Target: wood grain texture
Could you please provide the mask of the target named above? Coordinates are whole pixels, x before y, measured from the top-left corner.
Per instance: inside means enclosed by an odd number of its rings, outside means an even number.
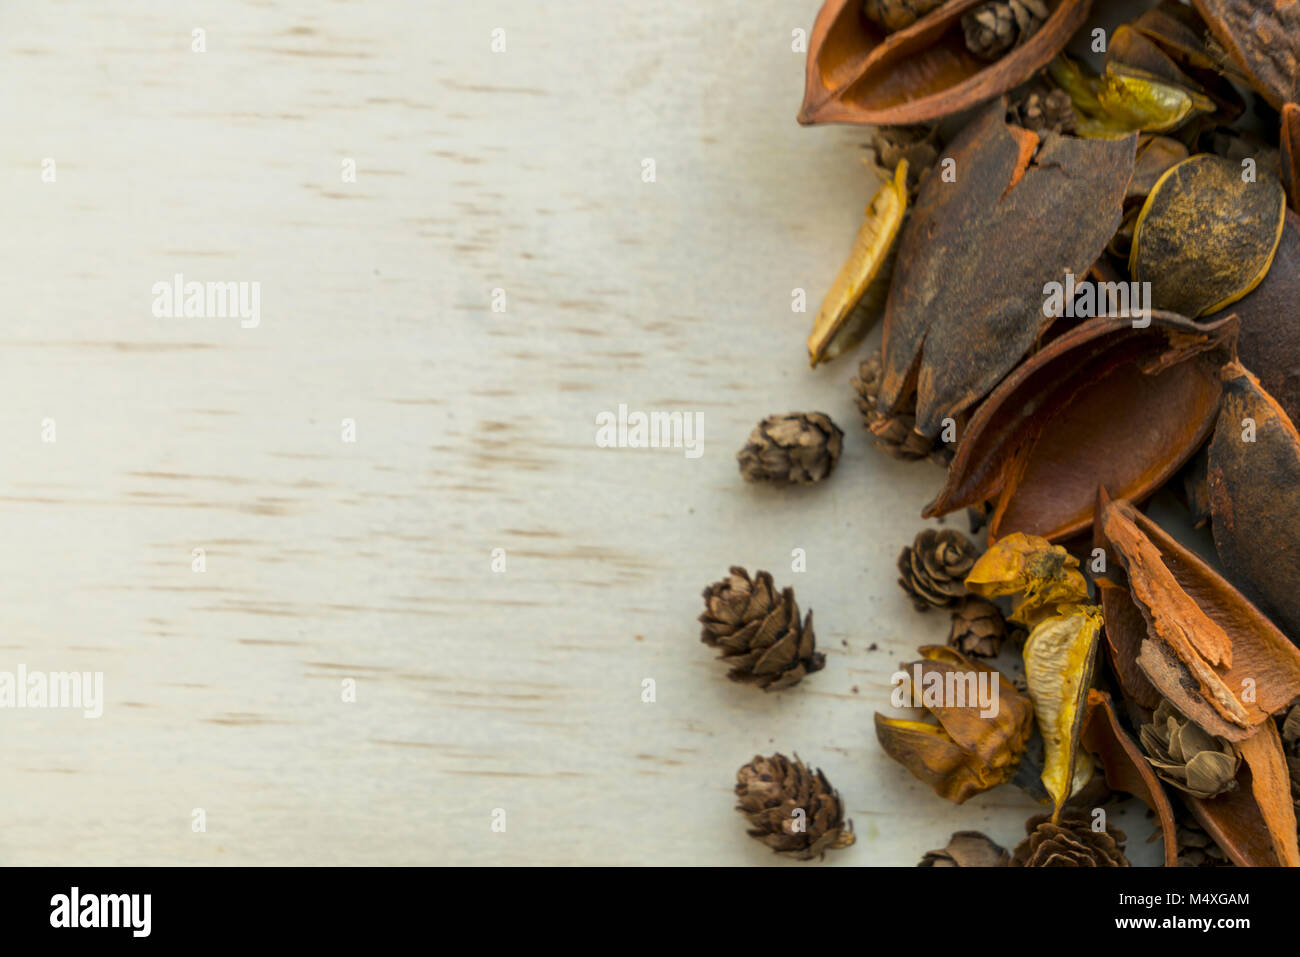
[[[860,838],[837,862],[911,864],[957,829],[979,828],[1012,845],[1033,806],[1009,788],[952,808],[880,754],[870,728],[896,663],[947,633],[945,617],[916,615],[894,583],[893,563],[942,477],[931,465],[888,461],[867,446],[847,388],[852,359],[809,373],[802,339],[875,186],[859,162],[862,131],[797,127],[803,60],[790,39],[816,12],[773,0],[641,4],[238,0],[218,5],[176,0],[115,4],[75,0],[1,8],[4,236],[0,501],[0,669],[103,670],[107,705],[99,721],[66,711],[1,711],[0,864],[775,863],[732,811],[734,770],[759,751],[785,750],[823,767],[846,798]],[[698,637],[699,590],[735,563],[771,570],[815,616],[828,667],[780,696],[731,685]],[[789,495],[743,487],[732,456],[765,413],[824,409],[847,431],[845,458],[826,486]],[[189,280],[261,282],[261,325],[244,330],[235,319],[154,319],[151,286],[180,272]],[[704,412],[704,454],[596,447],[594,417],[616,407]],[[810,314],[791,314],[793,288],[808,290]],[[794,547],[808,551],[807,574],[789,572]],[[341,679],[357,679],[357,702],[341,702]],[[192,29],[206,29],[206,53],[190,52]],[[492,573],[492,549],[507,549],[507,572]],[[657,702],[641,703],[642,679],[656,679]],[[192,808],[207,812],[207,833],[191,832]],[[356,159],[357,182],[340,181],[343,158]],[[493,808],[507,810],[507,832],[490,830]],[[340,441],[343,418],[356,420],[357,442]],[[495,27],[506,30],[507,52],[490,52]],[[56,160],[57,182],[41,182],[43,159]],[[496,287],[507,291],[506,313],[489,309]],[[191,549],[202,547],[208,569],[191,572]],[[656,160],[657,182],[640,180],[645,157]],[[42,420],[56,420],[57,442],[42,442]]]

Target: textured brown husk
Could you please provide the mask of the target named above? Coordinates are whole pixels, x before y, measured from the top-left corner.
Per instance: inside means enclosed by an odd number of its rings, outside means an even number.
[[[1124,319],[1091,319],[1052,341],[1009,375],[979,407],[962,437],[944,488],[923,514],[937,516],[981,501],[998,500],[988,526],[993,539],[1018,530],[1057,541],[1087,529],[1092,521],[1097,486],[1103,484],[1118,496],[1139,500],[1164,484],[1204,441],[1214,421],[1221,390],[1218,369],[1229,357],[1238,322],[1234,318],[1202,326],[1173,314],[1152,313],[1150,326],[1140,330]],[[1127,418],[1133,427],[1115,427]],[[1131,410],[1143,410],[1134,420]]]
[[[1285,104],[1300,102],[1300,5],[1291,0],[1192,0],[1214,36],[1257,91],[1276,109],[1281,110]]]
[[[1157,817],[1161,828],[1166,867],[1177,866],[1178,851],[1174,811],[1161,783],[1143,757],[1138,746],[1120,724],[1109,695],[1097,689],[1090,689],[1088,697],[1088,709],[1081,737],[1084,746],[1098,761],[1104,772],[1107,784],[1111,789],[1131,794],[1145,803]],[[1107,631],[1111,628],[1107,618]]]
[[[1234,313],[1240,317],[1241,325],[1237,342],[1237,355],[1242,364],[1258,377],[1263,388],[1278,401],[1293,422],[1300,421],[1300,329],[1300,215],[1288,210],[1285,220],[1282,237],[1269,272],[1259,286],[1245,297],[1210,317],[1210,321]]]
[[[1097,538],[1111,560],[1127,573],[1130,596],[1146,621],[1147,632],[1138,649],[1136,662],[1153,686],[1181,713],[1209,733],[1238,743],[1249,737],[1300,694],[1300,651],[1253,605],[1225,579],[1126,501],[1110,501],[1103,492],[1099,497]],[[1131,639],[1117,651],[1131,655]]]
[[[809,41],[804,99],[797,118],[801,124],[843,123],[905,125],[931,121],[968,109],[1018,86],[1048,64],[1087,17],[1092,0],[1053,0],[1054,10],[1046,23],[1027,42],[991,64],[966,50],[960,18],[983,0],[952,0],[903,29],[889,34],[862,16],[860,0],[826,0],[817,16]]]
[[[1188,808],[1225,853],[1239,866],[1300,866],[1300,850],[1297,846],[1297,823],[1291,799],[1288,769],[1276,723],[1268,721],[1252,736],[1237,745],[1244,761],[1236,790],[1212,799],[1187,798]]]
[[[1282,109],[1280,137],[1281,163],[1281,178],[1292,210],[1300,213],[1300,106],[1294,103],[1289,103]]]
[[[1224,369],[1225,389],[1216,435],[1210,446],[1208,480],[1214,539],[1221,559],[1232,581],[1294,640],[1300,640],[1300,436],[1283,409],[1242,365],[1234,363]],[[1255,425],[1255,442],[1243,441],[1243,422],[1249,418]]]
[[[882,345],[884,370],[879,399],[879,410],[889,413],[906,398],[915,380],[917,397],[916,431],[931,439],[940,432],[944,418],[956,416],[987,393],[1028,351],[1048,322],[1043,313],[1045,284],[1064,280],[1066,270],[1081,278],[1098,258],[1120,223],[1123,201],[1133,170],[1137,135],[1117,140],[1087,140],[1048,134],[1035,154],[1037,135],[1004,122],[1006,102],[993,103],[956,137],[945,155],[955,161],[956,183],[945,183],[937,173],[927,179],[899,239],[899,254],[886,307]]]

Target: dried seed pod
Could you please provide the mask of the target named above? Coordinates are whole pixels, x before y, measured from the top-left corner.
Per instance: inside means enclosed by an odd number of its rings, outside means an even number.
[[[1195,89],[1169,82],[1143,70],[1113,61],[1108,62],[1100,75],[1094,75],[1062,56],[1050,66],[1051,77],[1070,95],[1078,117],[1075,130],[1082,137],[1107,139],[1119,137],[1138,131],[1165,132],[1177,129],[1195,116],[1215,112],[1215,102]]]
[[[1285,211],[1285,195],[1277,178],[1259,170],[1254,181],[1246,182],[1241,165],[1207,153],[1189,157],[1166,172],[1149,193],[1135,227],[1128,268],[1135,282],[1151,282],[1152,306],[1194,318],[1215,312],[1245,296],[1261,282],[1268,271],[1281,238]]]
[[[1147,757],[1159,777],[1180,790],[1199,798],[1211,798],[1236,787],[1236,777],[1241,764],[1240,756],[1228,740],[1207,734],[1192,722],[1182,716],[1166,701],[1162,701],[1155,711],[1152,721],[1140,728],[1140,738]]]
[[[1294,640],[1300,642],[1300,435],[1283,409],[1242,365],[1233,363],[1224,368],[1225,393],[1214,440],[1210,443],[1208,480],[1214,537],[1218,553],[1233,582]]]
[[[1007,851],[979,831],[960,831],[953,834],[945,848],[927,852],[917,866],[922,867],[1000,867],[1009,865],[1010,855]]]
[[[1045,539],[1020,533],[1014,533],[995,541],[973,567],[965,582],[966,587],[975,594],[986,597],[1017,596],[1010,620],[1033,628],[1042,621],[1087,600],[1088,590],[1077,559],[1060,546],[1053,546]]]
[[[796,756],[792,761],[779,753],[768,757],[757,756],[738,771],[735,792],[739,801],[737,808],[745,817],[750,826],[748,834],[780,854],[801,861],[823,856],[826,851],[848,847],[855,842],[851,821],[845,822],[843,804],[838,794],[821,771],[807,767]]]
[[[1059,541],[1086,530],[1093,521],[1096,487],[1102,484],[1116,494],[1140,501],[1165,483],[1205,440],[1215,420],[1222,388],[1218,370],[1230,356],[1237,320],[1198,325],[1174,314],[1152,313],[1148,327],[1138,329],[1130,319],[1092,319],[1057,337],[1019,366],[982,403],[965,429],[942,492],[922,513],[931,518],[983,501],[997,499],[989,524],[991,538],[1018,531]],[[1132,418],[1132,409],[1143,410],[1139,419]]]
[[[1278,111],[1286,104],[1300,102],[1300,7],[1284,0],[1193,0],[1193,4],[1215,37],[1256,90]]]
[[[807,342],[812,366],[850,350],[862,341],[883,310],[892,268],[891,252],[907,209],[907,187],[908,163],[904,160],[899,162],[891,179],[881,185],[868,207],[848,258],[841,268],[820,307]]]
[[[1006,635],[1006,623],[998,607],[986,599],[973,595],[967,595],[959,601],[952,614],[948,645],[967,655],[983,657],[992,657],[998,654]]]
[[[801,623],[792,588],[778,593],[769,573],[760,570],[752,580],[744,568],[733,565],[729,577],[713,584],[704,590],[705,611],[697,619],[702,623],[701,640],[710,647],[722,650],[720,658],[731,667],[728,677],[733,681],[756,684],[766,691],[780,690],[798,683],[805,675],[824,668],[825,656],[816,652],[811,610]]]
[[[1231,584],[1129,503],[1100,496],[1097,541],[1106,551],[1110,574],[1127,573],[1127,591],[1146,622],[1147,632],[1136,653],[1136,664],[1162,696],[1205,731],[1240,745],[1300,694],[1300,651]]]
[[[1131,794],[1146,804],[1156,816],[1160,824],[1164,848],[1165,866],[1177,866],[1179,850],[1175,829],[1175,811],[1159,781],[1136,744],[1120,724],[1109,694],[1092,688],[1088,694],[1088,707],[1080,742],[1100,763],[1108,786],[1113,790]],[[1107,631],[1112,626],[1107,619]]]
[[[889,33],[861,14],[860,0],[825,0],[810,35],[804,100],[797,118],[801,124],[846,123],[905,125],[931,121],[970,109],[1029,80],[1058,53],[1087,16],[1092,0],[1055,0],[1046,22],[1022,45],[991,64],[966,50],[960,23],[963,15],[983,0],[951,0],[902,29]]]
[[[1065,813],[1054,821],[1051,816],[1043,814],[1033,816],[1026,823],[1027,838],[1013,850],[1011,863],[1012,867],[1039,867],[1062,866],[1089,867],[1130,867],[1124,853],[1125,832],[1107,825],[1103,831],[1093,830],[1091,816],[1077,813]]]
[[[973,543],[961,533],[955,530],[925,529],[917,535],[912,546],[903,548],[897,561],[900,577],[897,582],[909,596],[918,611],[927,611],[932,607],[948,607],[967,593],[963,581],[973,566],[978,553]]]
[[[926,646],[919,649],[924,660],[903,666],[905,673],[920,677],[909,681],[913,697],[906,697],[906,686],[895,686],[895,706],[923,706],[935,722],[891,718],[875,713],[876,735],[884,751],[944,798],[959,804],[1012,778],[1033,729],[1032,704],[1001,673],[944,646]],[[948,688],[977,689],[981,684],[996,697],[995,714],[986,715],[977,701],[946,701]]]
[[[1282,236],[1267,276],[1252,292],[1223,311],[1210,316],[1207,321],[1212,322],[1228,314],[1236,314],[1241,319],[1236,351],[1241,364],[1259,378],[1262,387],[1277,400],[1293,423],[1300,420],[1300,369],[1295,358],[1300,355],[1300,310],[1294,307],[1300,300],[1300,216],[1288,209],[1285,219]]]
[[[737,455],[741,475],[748,482],[769,482],[776,485],[809,485],[819,482],[831,473],[841,453],[843,433],[823,412],[772,415],[761,421],[752,431],[747,443]]]
[[[1241,866],[1275,866],[1300,867],[1300,846],[1297,842],[1296,813],[1291,799],[1288,764],[1276,723],[1270,720],[1264,723],[1257,732],[1237,745],[1244,764],[1238,788],[1209,800],[1188,796],[1188,809],[1233,862]]]
[[[1293,211],[1300,212],[1300,106],[1294,103],[1289,103],[1282,109],[1280,137],[1280,166],[1282,183],[1289,199],[1290,206]]]
[[[1026,354],[1045,326],[1043,291],[1047,283],[1061,280],[1064,269],[1082,277],[1099,256],[1119,224],[1123,198],[1131,177],[1136,137],[1112,141],[1088,141],[1048,134],[1041,144],[1034,133],[1005,124],[1006,103],[991,104],[957,136],[946,154],[958,170],[955,183],[934,174],[926,180],[899,239],[899,252],[886,308],[883,341],[884,373],[879,402],[880,411],[890,413],[916,391],[918,433],[933,440],[948,418],[954,419],[983,396]]]

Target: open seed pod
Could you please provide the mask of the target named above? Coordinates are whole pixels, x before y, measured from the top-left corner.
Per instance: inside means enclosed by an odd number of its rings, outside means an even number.
[[[1237,778],[1237,788],[1213,799],[1187,798],[1187,805],[1200,824],[1234,863],[1240,866],[1300,866],[1300,849],[1297,845],[1297,822],[1291,798],[1288,765],[1276,724],[1268,720],[1253,735],[1237,745],[1244,764]]]
[[[1164,699],[1209,734],[1239,743],[1255,734],[1262,725],[1274,725],[1270,715],[1284,709],[1300,692],[1300,650],[1230,583],[1126,501],[1111,500],[1104,493],[1099,497],[1096,539],[1112,565],[1110,573],[1126,572],[1128,594],[1146,623],[1146,633],[1139,643],[1131,633],[1114,640],[1118,658],[1129,656],[1137,643],[1136,665]],[[1121,620],[1107,620],[1108,628],[1125,627]],[[1122,674],[1130,665],[1122,659],[1116,670]]]
[[[955,183],[936,171],[925,181],[898,241],[899,251],[885,314],[880,412],[890,413],[915,390],[917,398],[915,431],[932,440],[941,431],[944,418],[954,418],[988,392],[1024,356],[1048,322],[1043,309],[1045,284],[1062,279],[1063,270],[1082,276],[1097,259],[1119,225],[1123,199],[1133,171],[1136,135],[1120,140],[1084,140],[1050,133],[1040,142],[1035,133],[1005,123],[1005,102],[992,103],[957,136],[945,155],[954,162]]]
[[[1195,318],[1215,312],[1244,297],[1262,281],[1271,265],[1282,234],[1286,197],[1278,180],[1260,169],[1253,182],[1245,182],[1242,166],[1209,153],[1192,156],[1166,171],[1150,192],[1135,225],[1129,264],[1132,280],[1151,283],[1152,306]]]
[[[1210,322],[1234,312],[1242,320],[1236,345],[1239,361],[1258,378],[1263,389],[1275,398],[1294,423],[1300,420],[1300,339],[1300,216],[1288,209],[1285,219],[1282,236],[1267,276],[1252,292],[1223,311],[1209,317]]]
[[[1051,64],[1051,74],[1058,84],[1068,92],[1079,116],[1076,129],[1080,136],[1092,138],[1117,138],[1136,131],[1161,132],[1176,130],[1193,118],[1215,112],[1216,103],[1199,90],[1199,86],[1190,80],[1183,83],[1170,82],[1161,76],[1116,60],[1108,60],[1101,75],[1096,75],[1062,56]]]
[[[1023,44],[991,63],[974,55],[966,48],[961,17],[984,0],[951,0],[893,34],[863,16],[861,0],[825,0],[814,24],[808,48],[805,95],[797,120],[803,124],[843,123],[906,125],[931,121],[968,109],[1024,83],[1056,55],[1086,18],[1092,0],[1046,0],[1051,12],[1046,22]]]
[[[1259,381],[1237,362],[1224,367],[1225,391],[1214,439],[1210,445],[1208,479],[1213,532],[1217,550],[1231,579],[1293,639],[1300,642],[1300,434],[1278,403],[1260,387]]]
[[[1147,328],[1134,328],[1133,320],[1104,318],[1089,320],[1048,343],[1007,377],[978,408],[960,441],[943,490],[922,514],[935,517],[980,502],[997,499],[988,526],[992,539],[1018,531],[1058,541],[1087,529],[1093,521],[1096,489],[1100,483],[1123,497],[1140,500],[1164,484],[1206,439],[1217,413],[1221,388],[1219,369],[1229,358],[1237,324],[1235,318],[1201,326],[1171,314],[1153,313]]]
[[[1147,805],[1158,818],[1162,835],[1165,867],[1178,866],[1178,846],[1173,808],[1163,786],[1143,756],[1137,744],[1120,723],[1109,695],[1097,689],[1088,691],[1087,711],[1080,742],[1096,758],[1104,773],[1107,785],[1113,790],[1131,794]]]
[[[1018,692],[1009,678],[947,646],[924,646],[918,650],[924,659],[904,666],[912,694],[896,699],[907,688],[895,688],[896,706],[923,706],[934,721],[913,720],[875,715],[876,735],[884,751],[942,797],[958,804],[1013,777],[1033,727],[1033,713],[1030,701]],[[948,699],[948,691],[962,686],[972,693],[980,680],[996,692],[996,714],[987,717],[973,701],[958,705]],[[919,670],[920,682],[910,680]]]
[[[1278,111],[1286,104],[1300,102],[1300,7],[1289,0],[1193,0],[1193,4],[1218,42],[1256,90]]]

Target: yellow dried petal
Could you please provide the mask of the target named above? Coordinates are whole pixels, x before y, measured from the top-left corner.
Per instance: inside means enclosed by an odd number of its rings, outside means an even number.
[[[900,160],[892,179],[879,188],[868,207],[848,258],[841,268],[822,303],[808,339],[811,366],[841,354],[861,341],[882,312],[887,295],[892,251],[907,209],[907,160]]]
[[[1027,685],[1044,745],[1044,765],[1041,779],[1057,811],[1075,788],[1079,739],[1102,621],[1100,609],[1092,604],[1078,604],[1061,609],[1061,613],[1044,620],[1034,628],[1024,646],[1023,654]]]
[[[987,598],[1009,595],[1022,596],[1009,619],[1032,627],[1056,612],[1060,606],[1087,601],[1087,583],[1078,567],[1078,560],[1062,547],[1053,545],[1044,538],[1017,532],[996,541],[976,563],[964,584],[969,590]]]

